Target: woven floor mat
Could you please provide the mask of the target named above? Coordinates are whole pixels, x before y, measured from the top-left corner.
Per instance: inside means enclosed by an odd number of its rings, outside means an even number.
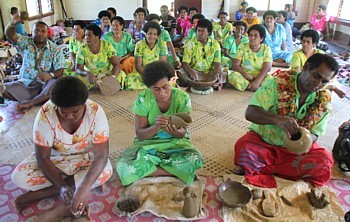
[[[189,128],[192,142],[205,157],[205,165],[198,173],[202,175],[207,175],[218,176],[232,172],[234,155],[233,150],[235,142],[238,138],[245,134],[248,128],[249,122],[244,117],[245,110],[253,94],[250,92],[239,92],[229,87],[209,95],[199,95],[190,93],[192,104],[192,111],[191,115],[194,121]],[[124,91],[118,92],[116,96],[106,97],[97,91],[90,91],[90,98],[99,103],[104,109],[108,119],[110,128],[110,158],[113,164],[123,150],[131,144],[135,135],[134,122],[134,115],[132,112],[132,106],[139,92],[135,91]],[[32,138],[32,126],[39,107],[35,107],[18,120],[8,131],[0,135],[0,163],[17,164],[26,157],[33,151]],[[320,137],[318,142],[330,151],[338,134],[338,126],[350,117],[348,111],[350,108],[350,100],[345,98],[341,99],[333,93],[333,108],[326,135]],[[335,174],[337,178],[342,178],[340,174]]]

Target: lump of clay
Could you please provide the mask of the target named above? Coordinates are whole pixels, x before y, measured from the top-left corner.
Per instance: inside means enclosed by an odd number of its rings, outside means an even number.
[[[182,210],[182,214],[187,218],[191,218],[197,216],[197,215],[199,212],[199,206],[197,197],[192,188],[191,188],[187,186],[183,189],[183,193],[185,197],[184,200],[184,202]]]
[[[329,203],[329,201],[325,194],[319,189],[317,188],[312,188],[310,193],[309,191],[308,195],[309,199],[313,207],[314,206],[316,208],[321,209],[325,208]]]
[[[269,193],[265,191],[263,192],[264,196],[264,200],[262,202],[262,206],[263,214],[268,217],[275,217],[277,214],[278,213],[276,203],[274,199],[268,194]]]
[[[257,199],[262,197],[262,190],[258,188],[254,188],[251,192],[252,192],[253,198],[253,199]]]

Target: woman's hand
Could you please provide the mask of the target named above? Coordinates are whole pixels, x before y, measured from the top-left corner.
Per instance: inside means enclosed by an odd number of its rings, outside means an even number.
[[[251,81],[247,89],[250,91],[254,91],[253,92],[257,90],[260,86],[260,82],[258,80],[254,79],[255,80]]]
[[[173,137],[178,138],[182,138],[186,133],[186,129],[184,127],[178,128],[174,125],[170,125],[170,123],[164,130],[168,133],[172,135]]]
[[[155,123],[156,124],[154,124],[157,129],[158,130],[162,128],[166,128],[168,126],[169,122],[169,117],[165,116],[164,116],[158,115],[160,116],[157,116]]]
[[[277,125],[284,130],[288,138],[289,138],[293,137],[291,136],[300,132],[299,126],[296,120],[293,118],[285,116],[279,116],[277,122],[278,120]]]
[[[71,187],[67,185],[66,186],[62,186],[60,189],[60,197],[62,200],[66,205],[70,204],[73,197],[74,192],[72,188],[73,187]]]
[[[96,84],[96,79],[93,73],[89,72],[87,72],[87,77],[89,82],[93,84]]]
[[[89,187],[85,185],[80,185],[76,191],[75,190],[74,196],[72,201],[71,212],[74,216],[79,216],[83,214],[86,207],[87,207],[87,203],[90,193],[90,187]]]

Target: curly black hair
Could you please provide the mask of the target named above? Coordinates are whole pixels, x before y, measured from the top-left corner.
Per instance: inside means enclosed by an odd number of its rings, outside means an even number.
[[[115,20],[116,20],[120,23],[119,24],[123,26],[124,29],[125,27],[125,20],[120,16],[116,16],[112,18],[111,19],[111,23]]]
[[[144,69],[141,76],[144,83],[149,88],[154,85],[159,81],[164,78],[168,78],[168,80],[175,76],[175,70],[173,66],[169,63],[166,61],[154,61],[154,62],[147,64]]]
[[[318,44],[320,38],[319,34],[316,30],[312,29],[307,29],[309,30],[304,30],[306,31],[302,32],[300,39],[303,40],[304,37],[311,37],[312,39],[312,43],[314,43]]]
[[[210,36],[212,32],[213,28],[212,22],[210,20],[203,18],[204,19],[199,19],[197,25],[196,30],[197,32],[198,27],[203,28],[207,28],[209,35]]]
[[[64,77],[58,78],[57,80],[54,84],[51,90],[51,100],[55,105],[59,107],[64,108],[72,107],[85,104],[85,103],[88,98],[89,94],[88,95],[88,90],[85,84],[78,78],[70,76],[66,76]]]
[[[334,75],[331,77],[333,77],[338,73],[339,67],[338,63],[332,56],[325,54],[315,53],[315,54],[308,58],[305,64],[305,65],[307,64],[308,65],[308,69],[311,70],[317,68],[321,66],[321,64],[325,64],[331,71],[334,71]]]
[[[75,20],[73,23],[73,28],[75,25],[80,26],[81,29],[84,29],[86,25],[84,21],[80,20]]]
[[[202,14],[198,14],[200,13],[193,15],[191,18],[191,22],[193,25],[194,19],[203,19],[206,17]]]
[[[258,31],[261,39],[262,39],[260,43],[263,43],[264,39],[265,41],[266,36],[266,32],[264,27],[260,24],[256,24],[254,25],[249,28],[247,34],[248,32],[248,37],[250,33],[253,29],[254,30]]]
[[[90,24],[85,27],[85,31],[87,30],[92,31],[95,36],[99,36],[99,39],[102,35],[102,31],[100,27],[98,25],[94,24]]]
[[[101,17],[108,17],[110,20],[111,16],[110,14],[107,10],[103,10],[98,13],[98,18],[101,19],[103,18]]]
[[[153,28],[157,30],[157,34],[159,37],[161,33],[161,29],[159,24],[155,22],[148,22],[144,25],[143,30],[143,31],[146,35],[151,27],[152,28]]]
[[[278,16],[277,12],[273,10],[267,10],[263,15],[263,20],[265,20],[265,18],[267,15],[271,15],[272,16],[276,19]]]

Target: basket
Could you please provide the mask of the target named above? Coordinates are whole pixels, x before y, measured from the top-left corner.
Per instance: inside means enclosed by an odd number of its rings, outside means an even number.
[[[204,91],[209,89],[214,85],[217,80],[217,77],[211,74],[207,74],[202,72],[198,72],[197,74],[198,80],[196,81],[192,79],[187,75],[186,74],[185,78],[189,83],[190,86],[196,90]]]

